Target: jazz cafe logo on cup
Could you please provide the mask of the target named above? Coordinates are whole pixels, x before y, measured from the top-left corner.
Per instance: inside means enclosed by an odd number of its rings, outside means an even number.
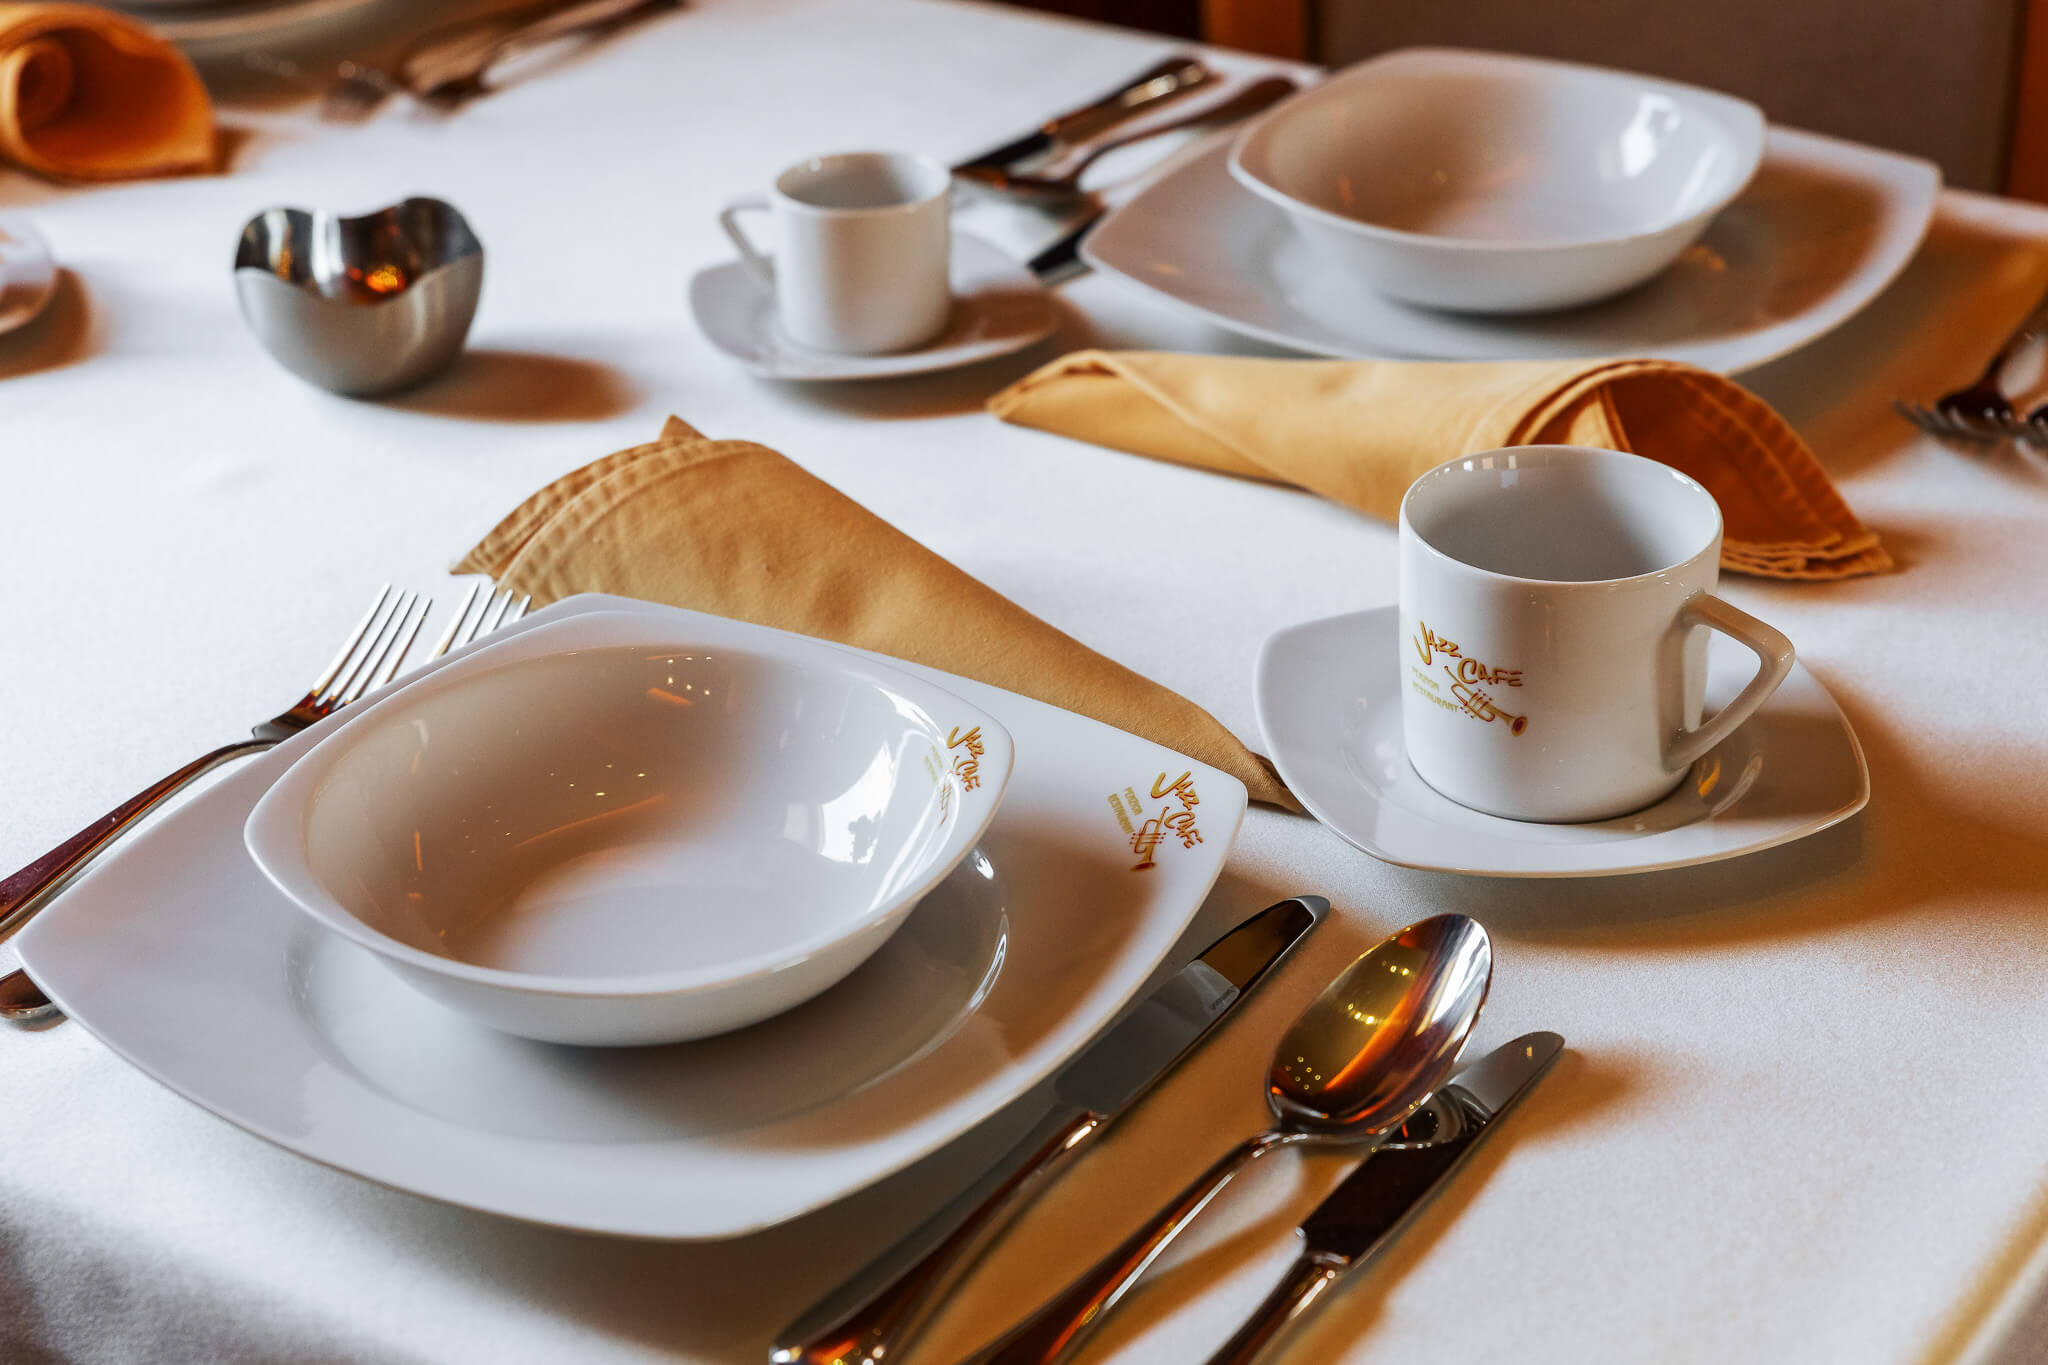
[[[1151,802],[1159,803],[1157,813],[1147,815],[1150,804],[1142,801],[1134,787],[1126,787],[1121,793],[1111,792],[1107,800],[1138,861],[1132,865],[1131,871],[1145,871],[1156,865],[1156,851],[1163,842],[1174,840],[1187,849],[1203,842],[1194,810],[1201,803],[1189,769],[1171,780],[1165,772],[1160,773],[1150,787]]]
[[[1424,668],[1412,670],[1411,686],[1423,697],[1450,710],[1459,710],[1485,723],[1503,722],[1511,736],[1520,736],[1526,728],[1529,717],[1507,711],[1486,691],[1486,687],[1522,687],[1522,670],[1490,667],[1479,660],[1462,655],[1460,645],[1436,634],[1424,622],[1418,622],[1422,634],[1410,637]],[[1451,701],[1443,697],[1443,689],[1432,673],[1423,671],[1434,664],[1448,681]]]
[[[942,755],[935,748],[923,758],[929,776],[940,788],[941,823],[950,816],[954,785],[943,780],[947,774],[955,779],[961,793],[976,791],[981,785],[980,762],[985,752],[985,744],[978,726],[964,732],[956,725],[947,735],[947,750]]]

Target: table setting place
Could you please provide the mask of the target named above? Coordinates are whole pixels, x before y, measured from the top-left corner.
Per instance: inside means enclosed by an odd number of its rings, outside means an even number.
[[[1775,124],[1746,99],[1645,74],[1478,49],[1405,47],[1330,70],[999,6],[940,0],[125,0],[0,4],[0,630],[7,644],[0,865],[0,1078],[15,1116],[0,1176],[0,1361],[763,1361],[784,1365],[1335,1361],[2048,1361],[2048,729],[2038,718],[2048,489],[2048,208],[1948,187],[1928,160]]]

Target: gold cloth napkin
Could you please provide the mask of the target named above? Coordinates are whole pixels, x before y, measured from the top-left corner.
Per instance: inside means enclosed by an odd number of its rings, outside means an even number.
[[[578,592],[607,592],[669,604],[836,641],[926,665],[1031,696],[1153,740],[1239,777],[1254,801],[1300,809],[1268,765],[1195,704],[1082,645],[987,587],[773,450],[749,441],[708,439],[672,416],[658,440],[602,458],[555,481],[521,504],[455,566],[456,573],[482,573],[543,603]]]
[[[1780,578],[1829,579],[1888,570],[1892,562],[1875,535],[1856,520],[1805,443],[1767,404],[1722,376],[1679,364],[1647,360],[1494,363],[1317,361],[1087,350],[1053,361],[990,399],[990,411],[1003,420],[1151,457],[1223,472],[1291,483],[1392,522],[1407,486],[1425,470],[1457,456],[1518,444],[1577,444],[1631,451],[1668,463],[1696,479],[1716,497],[1724,517],[1723,567]]]
[[[216,150],[212,109],[207,90],[190,62],[178,50],[133,20],[90,5],[0,3],[0,156],[41,175],[81,181],[146,177],[210,170]]]

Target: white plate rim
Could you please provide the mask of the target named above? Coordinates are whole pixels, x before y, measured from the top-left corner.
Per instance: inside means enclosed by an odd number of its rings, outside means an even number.
[[[763,1230],[836,1202],[929,1156],[1043,1081],[1117,1018],[1173,954],[1221,872],[1241,824],[1247,799],[1237,779],[1158,745],[1032,699],[869,651],[853,652],[927,678],[998,716],[1014,732],[1046,726],[1123,751],[1119,763],[1138,751],[1193,772],[1203,794],[1204,843],[1177,864],[1176,879],[1155,892],[1118,901],[1135,915],[1152,914],[1119,948],[1122,958],[1089,995],[1088,1009],[1022,1061],[1016,1058],[955,1098],[908,1121],[903,1136],[835,1147],[865,1157],[857,1172],[745,1216],[662,1218],[676,1200],[643,1197],[634,1219],[562,1216],[501,1199],[479,1199],[405,1174],[403,1160],[332,1150],[329,1143],[252,1122],[202,1077],[198,1085],[156,1056],[140,1054],[122,1030],[104,1031],[98,1008],[73,1009],[91,996],[74,992],[60,951],[66,925],[94,920],[92,886],[106,871],[153,855],[187,810],[174,812],[122,850],[23,930],[18,943],[24,965],[56,1004],[116,1054],[174,1092],[243,1130],[317,1163],[407,1193],[544,1226],[651,1240],[723,1240]],[[532,1142],[469,1129],[388,1098],[329,1060],[323,1067],[416,1137],[445,1131],[512,1146],[563,1147],[561,1142]],[[774,1160],[750,1149],[749,1136],[765,1130],[757,1128],[693,1139],[717,1157],[723,1182],[754,1180],[772,1186]],[[623,598],[590,593],[553,604],[488,638],[589,611],[637,611],[676,622],[699,614]],[[296,752],[325,733],[318,725],[250,765],[280,770]],[[911,1076],[947,1052],[951,1038],[885,1081]],[[808,1124],[830,1118],[832,1103],[793,1116]],[[214,830],[208,837],[239,841],[239,816],[234,830]],[[247,777],[246,768],[194,802]],[[848,1096],[864,1103],[877,1087]],[[431,670],[465,656],[458,650]],[[1101,799],[1091,792],[1084,799],[1091,808]]]
[[[1273,633],[1261,646],[1254,669],[1254,711],[1269,758],[1309,813],[1344,840],[1381,861],[1418,870],[1507,879],[1536,880],[1617,876],[1681,869],[1746,856],[1812,836],[1852,818],[1866,806],[1872,793],[1867,759],[1859,739],[1831,693],[1798,661],[1788,681],[1827,700],[1858,772],[1855,797],[1826,812],[1797,823],[1783,822],[1766,834],[1684,857],[1593,857],[1592,850],[1612,850],[1616,854],[1680,831],[1660,831],[1636,839],[1606,840],[1579,845],[1545,845],[1552,848],[1581,848],[1590,851],[1583,864],[1537,868],[1455,861],[1392,847],[1353,827],[1318,795],[1319,784],[1290,757],[1293,748],[1277,730],[1282,699],[1274,685],[1279,655],[1294,642],[1355,630],[1363,632],[1398,616],[1398,608],[1390,605],[1294,624]],[[1513,827],[1517,822],[1472,812],[1472,819]]]
[[[1742,373],[1780,358],[1820,338],[1865,308],[1905,270],[1927,234],[1939,203],[1940,169],[1924,159],[1801,130],[1770,126],[1758,178],[1774,166],[1810,165],[1886,189],[1879,237],[1863,266],[1843,285],[1798,314],[1761,329],[1701,343],[1631,347],[1624,336],[1605,349],[1587,348],[1583,353],[1522,357],[1558,361],[1626,354],[1677,361],[1728,374]],[[1199,177],[1221,178],[1232,198],[1277,222],[1285,215],[1232,180],[1227,165],[1231,143],[1226,142],[1177,164],[1111,210],[1082,243],[1080,254],[1090,266],[1217,326],[1292,351],[1340,359],[1508,361],[1502,356],[1371,349],[1370,339],[1329,337],[1334,345],[1207,305],[1172,287],[1175,274],[1149,268],[1142,222],[1159,204]],[[1319,321],[1303,319],[1317,334],[1329,331]]]

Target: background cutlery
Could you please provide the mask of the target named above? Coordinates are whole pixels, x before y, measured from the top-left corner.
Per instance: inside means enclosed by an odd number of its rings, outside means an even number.
[[[1268,907],[1220,938],[1063,1069],[1054,1082],[1052,1104],[1043,1118],[976,1183],[794,1321],[778,1337],[769,1357],[778,1365],[875,1365],[902,1352],[927,1321],[931,1310],[1001,1230],[1095,1137],[1193,1049],[1329,911],[1325,898],[1302,895]]]
[[[1280,1146],[1306,1142],[1359,1142],[1404,1122],[1444,1082],[1482,1007],[1490,981],[1491,949],[1485,929],[1468,917],[1449,913],[1408,926],[1360,957],[1309,1006],[1281,1039],[1268,1070],[1267,1098],[1277,1122],[1226,1153],[1142,1227],[1003,1337],[969,1358],[976,1365],[1050,1365],[1078,1347],[1174,1237],[1247,1163]]]
[[[1048,287],[1088,272],[1089,267],[1080,254],[1081,243],[1108,211],[1110,206],[1100,193],[1081,194],[1077,189],[1079,174],[1095,157],[1084,151],[1082,164],[1072,172],[1066,194],[1071,195],[1072,209],[1064,215],[1061,234],[1026,260],[1027,267]],[[1127,138],[1099,146],[1100,151],[1188,127],[1217,127],[1249,117],[1298,89],[1296,83],[1281,77],[1256,82],[1221,104],[1193,112],[1187,120],[1135,131]],[[1058,195],[1046,197],[1057,203]]]
[[[386,583],[332,662],[298,702],[277,716],[252,728],[252,738],[223,745],[175,771],[0,883],[0,937],[12,931],[42,909],[74,876],[150,811],[208,771],[234,759],[264,751],[390,681],[400,669],[432,601],[414,592],[394,595]],[[531,599],[505,592],[486,599],[471,617],[485,584],[474,583],[429,658],[435,658],[522,615]],[[17,1020],[35,1019],[51,1009],[51,1002],[20,969],[0,977],[0,1016]]]
[[[418,56],[400,67],[401,85],[417,98],[446,110],[489,91],[488,77],[510,59],[568,37],[600,38],[645,18],[681,8],[684,0],[581,0],[577,4],[497,36],[479,51],[435,65]]]
[[[1027,134],[955,164],[954,174],[965,174],[978,169],[1007,167],[1043,155],[1058,147],[1096,134],[1215,80],[1215,74],[1198,57],[1179,53],[1137,74],[1123,85],[1084,106],[1052,118]]]
[[[365,119],[390,95],[408,93],[423,99],[455,100],[481,92],[484,77],[497,62],[549,41],[680,6],[682,0],[538,0],[532,3],[475,17],[428,31],[412,40],[386,63],[343,61],[321,99],[321,116],[331,121],[356,122]],[[295,64],[268,57],[256,64],[294,79],[301,79]]]
[[[1100,158],[1110,152],[1181,129],[1232,122],[1259,112],[1300,89],[1291,78],[1275,76],[1261,79],[1216,102],[1188,110],[1179,116],[1073,144],[1059,153],[1036,162],[1028,172],[1009,166],[979,166],[955,170],[955,174],[992,189],[1039,195],[1059,196],[1077,193],[1082,175]]]
[[[2044,294],[1992,355],[1981,374],[1973,382],[1937,397],[1929,407],[1892,399],[1894,411],[1928,433],[1940,437],[1990,442],[2008,436],[2025,438],[2030,434],[2028,425],[2016,421],[2014,410],[2002,387],[2003,372],[2022,347],[2048,333],[2048,294]],[[2034,415],[2048,414],[2048,405]]]
[[[1378,1148],[1296,1228],[1305,1247],[1280,1284],[1210,1361],[1208,1365],[1248,1365],[1266,1357],[1272,1344],[1347,1273],[1368,1258],[1430,1194],[1440,1188],[1495,1122],[1545,1074],[1562,1050],[1563,1038],[1556,1033],[1538,1032],[1519,1037],[1459,1072],[1389,1143]]]

